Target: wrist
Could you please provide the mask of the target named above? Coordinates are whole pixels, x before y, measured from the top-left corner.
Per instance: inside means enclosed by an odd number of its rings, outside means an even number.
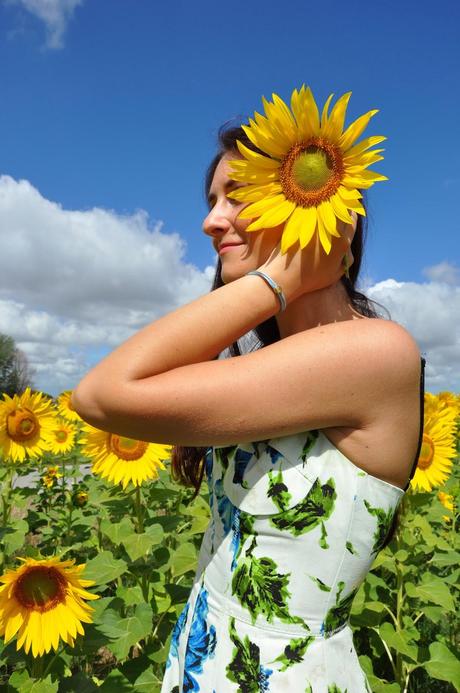
[[[254,270],[247,273],[247,276],[251,275],[260,277],[269,287],[273,292],[277,299],[279,303],[279,312],[283,312],[286,308],[287,303],[286,298],[284,292],[282,288],[268,273],[258,269],[259,270]]]

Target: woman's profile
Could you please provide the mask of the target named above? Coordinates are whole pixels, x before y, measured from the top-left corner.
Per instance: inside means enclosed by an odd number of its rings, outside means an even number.
[[[369,112],[344,129],[349,93],[338,99],[329,114],[330,96],[321,115],[309,88],[293,91],[290,108],[277,96],[245,126],[220,130],[219,151],[208,169],[206,183],[209,211],[202,226],[219,257],[213,291],[147,326],[108,356],[85,377],[74,392],[74,407],[83,418],[96,427],[142,440],[174,444],[173,471],[177,479],[198,489],[204,476],[208,482],[211,513],[191,594],[173,632],[161,693],[196,691],[207,693],[259,692],[359,693],[371,690],[356,654],[348,618],[352,601],[380,549],[391,539],[397,509],[415,469],[421,443],[423,414],[423,361],[414,338],[401,325],[379,316],[368,299],[355,288],[362,260],[365,210],[362,191],[385,177],[367,168],[381,159],[380,135],[358,141],[375,111]]]

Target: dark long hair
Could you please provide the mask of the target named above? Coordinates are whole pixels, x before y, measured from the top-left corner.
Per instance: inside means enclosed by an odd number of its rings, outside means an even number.
[[[353,262],[348,271],[348,276],[343,275],[340,280],[344,286],[352,306],[356,311],[369,318],[383,317],[373,306],[377,305],[383,309],[388,320],[390,315],[387,309],[373,301],[356,289],[356,285],[361,267],[367,231],[367,218],[359,215],[355,234],[351,246]],[[172,460],[172,474],[174,479],[185,485],[195,488],[195,497],[198,493],[204,476],[206,448],[196,447],[177,446],[173,449]],[[240,141],[252,150],[261,153],[249,139],[241,127],[224,124],[218,132],[218,151],[208,167],[205,177],[205,195],[207,200],[215,171],[223,155],[229,152],[237,152],[236,140]],[[253,330],[253,348],[262,348],[279,340],[280,336],[275,316],[271,317]],[[211,291],[223,286],[221,275],[221,262],[219,258]],[[242,353],[240,342],[235,342],[228,347],[228,356],[238,356]],[[391,540],[397,524],[397,512],[385,544]]]

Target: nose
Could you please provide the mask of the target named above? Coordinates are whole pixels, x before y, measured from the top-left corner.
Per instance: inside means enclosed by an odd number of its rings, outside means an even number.
[[[224,212],[220,205],[216,204],[209,212],[205,218],[202,227],[205,234],[212,237],[219,235],[229,229],[231,225],[231,223],[228,217]]]

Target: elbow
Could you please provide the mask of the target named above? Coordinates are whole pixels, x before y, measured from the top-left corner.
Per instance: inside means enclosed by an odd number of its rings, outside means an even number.
[[[102,428],[102,423],[106,418],[103,404],[100,400],[100,395],[91,384],[86,376],[76,387],[72,393],[71,402],[73,408],[82,420],[98,428]]]

